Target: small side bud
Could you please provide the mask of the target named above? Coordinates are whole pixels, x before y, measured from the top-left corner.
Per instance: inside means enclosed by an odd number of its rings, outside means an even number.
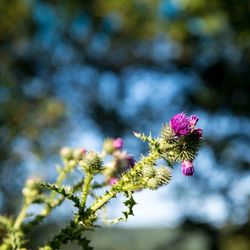
[[[156,171],[154,167],[152,166],[146,166],[142,169],[142,173],[143,177],[148,178],[150,178],[155,177],[156,173]]]
[[[113,145],[116,150],[119,150],[123,148],[124,142],[122,138],[115,138],[117,139],[113,140]]]
[[[31,203],[34,199],[40,192],[40,188],[38,184],[37,183],[41,180],[37,177],[30,177],[26,182],[25,186],[22,191],[23,194],[27,203]]]
[[[60,155],[61,155],[63,159],[68,160],[70,160],[72,158],[73,154],[72,148],[71,150],[69,147],[65,147],[60,150]]]
[[[73,152],[73,158],[76,160],[81,160],[84,156],[86,153],[86,149],[78,148],[79,149],[75,149]]]
[[[158,182],[156,178],[150,178],[147,182],[147,187],[152,190],[156,190],[159,186]]]
[[[103,144],[103,150],[108,154],[112,154],[115,150],[115,148],[113,144],[113,139],[112,139],[109,138],[105,140]]]
[[[159,181],[157,182],[161,185],[164,185],[169,183],[172,177],[172,175],[169,169],[163,166],[159,167],[156,171],[156,176],[155,178]]]
[[[182,163],[181,168],[182,166],[182,173],[187,176],[192,176],[194,173],[194,166],[192,161],[184,160]]]
[[[118,178],[114,177],[111,177],[108,181],[109,186],[110,185],[113,185],[117,183],[118,182]]]

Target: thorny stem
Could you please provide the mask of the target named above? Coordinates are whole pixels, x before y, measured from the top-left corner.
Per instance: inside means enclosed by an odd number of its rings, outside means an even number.
[[[93,178],[93,174],[91,173],[87,173],[87,174],[84,180],[84,183],[82,191],[82,195],[81,204],[80,204],[83,209],[85,208],[87,197],[89,193],[90,187],[91,182]]]

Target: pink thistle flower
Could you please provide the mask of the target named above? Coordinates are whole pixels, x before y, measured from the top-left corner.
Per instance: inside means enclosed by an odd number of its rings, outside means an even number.
[[[195,115],[191,115],[189,118],[189,124],[191,128],[194,128],[199,120],[199,119],[200,118]]]
[[[113,185],[117,183],[118,181],[118,179],[114,177],[111,177],[108,181],[109,186],[110,185]]]
[[[113,147],[116,149],[122,149],[122,148],[124,144],[124,142],[122,138],[116,138],[113,142]]]
[[[189,134],[191,132],[191,128],[189,123],[189,119],[186,115],[185,113],[179,113],[181,114],[176,114],[175,116],[171,118],[170,122],[170,126],[174,132],[176,136],[181,136]]]
[[[184,160],[182,163],[181,168],[182,166],[182,173],[187,176],[192,176],[194,173],[194,166],[192,162],[193,161]]]

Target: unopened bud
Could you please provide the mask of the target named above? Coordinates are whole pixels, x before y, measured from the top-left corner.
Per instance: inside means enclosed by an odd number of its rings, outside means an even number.
[[[156,190],[157,189],[159,185],[158,186],[158,182],[156,178],[150,178],[147,182],[147,187],[152,190]]]
[[[103,150],[108,154],[112,154],[115,150],[115,148],[113,144],[113,139],[111,139],[109,138],[105,140],[103,146]]]
[[[92,152],[87,153],[84,159],[79,162],[79,165],[84,168],[85,171],[88,172],[96,172],[101,170],[103,162],[102,161],[98,154],[92,151]]]
[[[41,180],[40,179],[36,177],[33,177],[29,178],[26,182],[25,186],[22,191],[23,194],[27,202],[31,203],[33,199],[39,194],[40,190],[40,189],[37,183],[39,183],[37,182]]]
[[[73,155],[73,153],[72,149],[69,148],[69,147],[65,147],[61,149],[60,152],[60,153],[62,157],[63,158],[67,160],[71,159]]]
[[[73,152],[73,158],[76,160],[81,160],[84,155],[86,154],[86,150],[81,148],[77,148],[79,149],[75,149]]]
[[[169,183],[169,181],[170,181],[172,177],[171,173],[169,169],[163,166],[159,167],[156,171],[156,179],[157,179],[159,184],[162,185]]]
[[[142,173],[143,177],[148,178],[150,178],[155,177],[156,171],[154,167],[152,166],[146,166],[142,169]]]

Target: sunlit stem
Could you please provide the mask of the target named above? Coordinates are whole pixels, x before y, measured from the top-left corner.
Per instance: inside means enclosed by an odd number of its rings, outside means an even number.
[[[84,183],[82,191],[82,195],[81,204],[80,204],[82,209],[84,209],[86,204],[86,202],[90,189],[91,182],[93,178],[93,173],[89,173],[89,171],[86,175],[85,180],[84,178]]]
[[[104,205],[119,192],[112,190],[110,190],[110,191],[96,201],[90,208],[91,211],[94,212],[101,208]]]
[[[28,207],[30,204],[27,202],[25,202],[18,216],[17,217],[13,227],[15,228],[13,229],[19,229],[24,219],[25,219]]]

